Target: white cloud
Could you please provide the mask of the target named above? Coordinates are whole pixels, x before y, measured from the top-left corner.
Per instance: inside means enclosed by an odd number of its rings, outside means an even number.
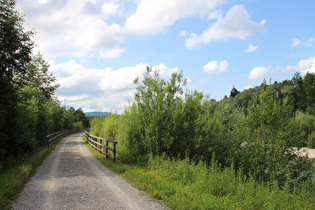
[[[210,41],[219,40],[227,40],[231,38],[245,39],[254,33],[260,31],[262,31],[263,27],[262,25],[265,24],[266,20],[259,23],[251,21],[249,16],[243,5],[235,5],[227,12],[225,17],[219,17],[217,22],[215,24],[211,25],[209,29],[205,30],[202,34],[198,36],[193,33],[190,38],[186,39],[186,47],[190,49],[197,46],[202,43],[205,44],[209,43]]]
[[[254,79],[260,78],[261,77],[265,75],[269,72],[269,66],[268,68],[264,67],[255,67],[249,74],[248,78],[253,80]]]
[[[124,109],[126,104],[133,100],[133,98],[136,87],[133,83],[133,81],[136,77],[143,78],[143,74],[146,70],[147,64],[140,63],[132,67],[125,67],[114,70],[108,66],[104,69],[89,69],[78,63],[74,59],[67,62],[59,64],[57,64],[53,61],[49,62],[51,71],[53,71],[58,83],[61,85],[59,89],[56,93],[56,96],[61,100],[66,99],[68,106],[82,107],[85,110],[111,111],[111,109],[119,111],[121,113]],[[170,68],[163,64],[160,64],[152,67],[152,69],[159,70],[161,78],[167,78],[174,72],[178,72],[178,67]]]
[[[185,37],[187,33],[186,31],[181,31],[179,34],[180,37]]]
[[[123,32],[122,27],[115,23],[109,24],[106,23],[107,19],[117,14],[119,9],[119,5],[115,3],[115,0],[99,1],[73,0],[40,1],[36,2],[29,0],[19,0],[18,5],[22,14],[26,16],[25,23],[26,27],[35,29],[37,33],[35,39],[38,48],[45,56],[52,57],[67,55],[70,56],[85,56],[95,50],[99,56],[110,57],[117,57],[124,49],[126,36]]]
[[[246,51],[246,52],[251,53],[255,52],[258,48],[259,46],[260,45],[253,46],[255,45],[251,44]]]
[[[297,39],[298,38],[294,38],[293,40],[292,38],[292,42],[290,46],[293,48],[297,47],[300,43],[301,45],[301,40]]]
[[[201,16],[205,16],[209,11],[215,9],[217,5],[223,2],[223,0],[157,0],[139,0],[138,3],[136,12],[128,18],[125,22],[125,29],[128,34],[153,34],[158,33],[164,30],[171,25],[177,20],[184,17],[197,15]]]
[[[260,22],[261,25],[265,25],[267,21],[268,20],[264,19]]]
[[[40,4],[44,4],[48,3],[48,0],[38,0],[39,5]]]
[[[293,66],[289,65],[284,68],[280,68],[283,70],[288,71],[300,71],[304,74],[308,73],[306,72],[315,73],[315,57],[311,57],[305,60],[300,60],[297,65]]]
[[[211,61],[203,67],[204,71],[205,72],[214,73],[218,73],[225,72],[228,66],[228,62],[229,61],[225,60],[219,63],[217,62],[219,61]]]
[[[311,37],[309,40],[305,41],[305,42],[300,40],[296,38],[292,39],[292,44],[291,42],[290,47],[294,48],[298,46],[299,45],[307,46],[311,46],[313,41],[315,40],[314,37]]]
[[[311,37],[309,40],[304,43],[306,46],[310,46],[315,39],[313,38],[315,37]]]
[[[37,35],[35,36],[37,47],[36,51],[41,51],[46,57],[51,58],[59,56],[76,56],[83,57],[92,55],[104,57],[118,57],[125,49],[125,43],[127,36],[131,35],[159,33],[175,23],[176,20],[190,16],[196,16],[203,17],[216,8],[220,4],[225,0],[139,0],[129,3],[130,7],[136,6],[135,12],[129,16],[128,12],[125,7],[126,3],[118,0],[39,0],[18,0],[17,5],[21,12],[26,17],[25,24],[28,29],[36,29]],[[116,16],[120,23],[111,22]]]

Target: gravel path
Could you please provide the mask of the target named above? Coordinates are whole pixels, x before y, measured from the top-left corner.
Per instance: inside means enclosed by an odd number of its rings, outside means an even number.
[[[114,173],[103,166],[87,149],[82,139],[82,134],[75,134],[64,139],[38,169],[36,173],[29,181],[21,194],[13,205],[13,209],[105,209],[162,209],[162,206],[149,200],[146,196],[140,196],[141,192],[134,188],[128,183]]]

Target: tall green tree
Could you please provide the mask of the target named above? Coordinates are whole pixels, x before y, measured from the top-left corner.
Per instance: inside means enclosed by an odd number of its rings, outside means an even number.
[[[21,119],[21,124],[19,127],[29,131],[31,130],[34,132],[28,132],[30,136],[29,135],[28,139],[35,138],[35,142],[40,144],[44,144],[45,137],[51,130],[51,126],[47,123],[50,116],[46,113],[48,112],[46,104],[50,104],[50,101],[53,100],[54,93],[59,86],[56,82],[56,80],[52,73],[53,72],[49,72],[49,64],[45,61],[40,53],[36,54],[38,55],[33,56],[31,61],[25,65],[26,69],[25,73],[16,75],[13,78],[15,84],[18,89],[18,107]],[[38,141],[43,140],[40,142]]]
[[[23,20],[19,13],[15,8],[15,0],[0,0],[0,77],[5,79],[11,80],[15,74],[21,74],[25,72],[25,63],[31,61],[31,52],[33,48],[34,44],[31,38],[34,32],[30,31],[25,31],[23,25]]]
[[[23,20],[18,12],[15,8],[15,0],[0,0],[0,108],[0,153],[0,171],[4,159],[9,163],[9,159],[16,156],[16,151],[14,148],[19,142],[16,132],[17,128],[17,121],[18,117],[17,102],[18,97],[16,89],[13,79],[14,75],[24,74],[26,70],[25,64],[31,60],[31,54],[34,44],[31,38],[34,32],[30,31],[25,31],[23,25]]]
[[[245,173],[254,175],[256,180],[265,181],[269,181],[272,179],[276,179],[280,185],[283,185],[287,179],[288,172],[291,181],[304,181],[312,176],[312,166],[310,162],[302,158],[298,158],[296,154],[293,152],[292,147],[296,146],[297,142],[296,136],[291,126],[290,121],[291,117],[293,117],[293,108],[284,100],[273,94],[272,85],[262,85],[258,96],[254,101],[252,105],[247,108],[247,115],[243,117],[240,127],[237,131],[240,149],[235,151],[237,160],[237,165],[243,169]]]
[[[51,71],[49,71],[49,66],[48,62],[44,60],[41,53],[38,52],[35,56],[32,56],[32,60],[29,62],[25,64],[25,69],[26,71],[22,74],[16,74],[13,78],[14,83],[16,84],[18,88],[22,88],[26,87],[31,88],[38,90],[40,94],[43,99],[49,100],[53,98],[55,92],[59,86],[60,85],[56,83],[56,79]]]
[[[239,91],[235,88],[234,84],[233,87],[231,91],[230,92],[230,97],[234,98],[238,93]]]
[[[118,137],[124,147],[124,152],[128,155],[127,159],[131,160],[134,157],[144,156],[150,153],[157,155],[164,153],[170,156],[181,157],[192,156],[195,150],[194,135],[195,134],[194,123],[198,117],[201,104],[202,94],[196,91],[192,92],[184,90],[187,82],[182,73],[173,73],[170,80],[166,81],[160,77],[158,71],[154,71],[148,67],[141,82],[137,78],[135,82],[138,86],[135,95],[135,102],[124,113],[121,120],[121,124],[118,130]]]

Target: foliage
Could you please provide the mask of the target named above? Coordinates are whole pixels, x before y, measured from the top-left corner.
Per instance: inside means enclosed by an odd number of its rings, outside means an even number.
[[[54,93],[60,85],[56,84],[56,80],[52,73],[52,72],[49,71],[49,65],[47,61],[45,61],[40,53],[36,54],[38,55],[33,56],[31,61],[27,63],[26,63],[25,67],[26,71],[22,74],[15,74],[13,78],[14,83],[18,85],[18,88],[22,89],[23,88],[30,88],[35,89],[39,92],[38,95],[39,95],[44,99],[49,100],[53,98]]]
[[[13,83],[13,75],[25,72],[25,63],[31,60],[30,52],[31,52],[33,45],[31,38],[32,32],[24,32],[24,29],[22,25],[22,20],[15,8],[15,1],[11,0],[1,0],[0,3],[0,108],[0,145],[1,149],[0,160],[0,170],[1,172],[3,160],[9,161],[8,155],[12,159],[18,154],[13,147],[19,144],[18,134],[16,134],[16,130],[18,130],[17,120],[19,116],[19,111],[17,106],[18,100],[18,95]]]
[[[234,84],[233,87],[230,93],[230,97],[234,98],[238,93],[239,91],[235,88]]]
[[[297,135],[297,139],[299,139],[299,141],[297,145],[294,146],[306,146],[312,148],[315,146],[312,143],[312,141],[309,142],[309,138],[311,138],[311,134],[315,131],[315,116],[313,115],[308,114],[301,111],[297,111],[294,118],[292,118],[294,128],[296,129]]]
[[[39,147],[46,145],[46,135],[61,130],[77,127],[88,126],[88,121],[83,113],[82,109],[77,109],[72,112],[65,107],[61,107],[59,102],[54,98],[54,94],[59,85],[56,83],[56,79],[49,70],[49,66],[40,53],[34,56],[31,54],[34,44],[31,38],[34,32],[30,31],[24,31],[23,24],[23,20],[15,8],[15,0],[0,0],[0,106],[0,173],[16,165],[26,156],[32,153]]]
[[[293,189],[292,193],[288,193],[290,187],[288,181],[283,189],[278,188],[277,182],[270,182],[258,183],[251,177],[242,175],[242,171],[236,171],[233,166],[222,169],[215,161],[211,161],[209,165],[201,161],[197,164],[187,159],[181,160],[170,159],[165,156],[156,156],[150,155],[146,164],[141,166],[124,164],[120,162],[113,164],[113,161],[107,159],[102,155],[90,146],[88,146],[91,152],[106,166],[131,182],[139,189],[144,191],[149,194],[154,198],[161,201],[171,209],[237,209],[312,209],[315,204],[314,188],[308,180],[300,187],[293,185]]]
[[[154,71],[148,67],[144,76],[144,80],[140,83],[138,78],[134,81],[138,86],[135,95],[135,100],[131,105],[124,113],[118,130],[117,137],[121,143],[123,148],[121,151],[121,158],[131,161],[138,157],[145,156],[150,153],[157,155],[161,154],[165,152],[171,156],[178,156],[182,157],[194,155],[195,144],[194,139],[195,134],[194,123],[198,117],[201,104],[202,94],[195,91],[194,92],[188,91],[184,92],[184,88],[187,82],[183,77],[182,73],[173,73],[171,78],[168,82],[159,77],[158,71]]]
[[[30,31],[24,31],[23,20],[20,16],[17,10],[15,10],[15,0],[1,0],[0,3],[0,79],[6,79],[10,82],[15,74],[23,74],[25,71],[25,63],[31,61],[31,51],[33,48],[34,44],[31,38],[34,32]]]
[[[297,144],[294,132],[290,123],[290,119],[293,115],[292,111],[292,107],[287,104],[286,100],[281,100],[278,95],[274,96],[272,93],[272,86],[262,86],[262,87],[258,96],[247,110],[247,115],[243,117],[240,128],[237,131],[240,142],[240,149],[236,151],[236,163],[247,175],[252,174],[256,180],[263,181],[269,181],[273,179],[277,180],[279,185],[283,186],[286,180],[287,173],[290,173],[290,179],[301,182],[305,181],[312,176],[313,171],[311,163],[298,158],[297,155],[292,152],[292,147]],[[299,165],[301,170],[299,171],[295,171],[293,165]]]
[[[242,111],[238,108],[234,107],[233,101],[229,99],[225,99],[220,102],[209,100],[204,101],[201,108],[201,113],[195,123],[196,134],[195,138],[197,139],[197,156],[201,157],[209,163],[214,152],[218,162],[224,166],[229,165],[229,161],[231,158],[231,153],[237,149],[239,145],[235,138],[236,137],[235,132],[239,127],[240,122],[242,117]]]
[[[288,182],[292,188],[294,181],[296,186],[302,186],[305,181],[309,179],[314,171],[310,161],[304,158],[297,157],[292,148],[302,146],[301,142],[311,146],[314,141],[314,116],[297,110],[295,115],[294,101],[288,91],[282,91],[287,87],[293,87],[292,94],[294,90],[293,82],[287,81],[282,83],[267,84],[265,80],[260,86],[238,93],[232,97],[217,101],[208,98],[204,99],[203,94],[196,91],[185,91],[185,81],[182,74],[174,73],[168,82],[160,78],[158,72],[148,68],[141,83],[137,80],[138,87],[135,96],[135,100],[127,110],[115,121],[113,117],[105,118],[95,118],[92,123],[91,130],[95,135],[112,136],[119,142],[117,149],[120,160],[141,165],[145,165],[149,154],[158,155],[164,154],[168,157],[183,159],[188,158],[196,163],[201,160],[210,165],[213,155],[223,169],[234,165],[235,169],[259,182],[274,182],[282,188]]]
[[[93,135],[101,137],[107,139],[113,140],[117,140],[117,136],[116,138],[118,128],[120,123],[120,116],[116,113],[109,113],[107,116],[103,117],[95,117],[91,118],[90,122],[91,124],[90,133]]]

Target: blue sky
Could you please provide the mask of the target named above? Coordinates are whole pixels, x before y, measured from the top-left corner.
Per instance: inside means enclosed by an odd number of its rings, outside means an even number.
[[[189,81],[188,88],[195,89],[217,100],[221,100],[225,95],[229,95],[233,85],[239,90],[260,85],[263,80],[281,81],[291,79],[296,70],[302,73],[315,72],[315,41],[314,14],[315,0],[279,0],[275,1],[267,0],[80,0],[17,0],[17,6],[24,18],[26,29],[34,29],[37,33],[34,39],[37,45],[35,52],[40,51],[48,62],[60,86],[56,94],[60,101],[76,108],[82,107],[84,111],[117,111],[121,113],[133,99],[135,87],[132,82],[135,77],[141,77],[147,66],[160,70],[160,75],[167,80],[173,72],[182,71]]]

